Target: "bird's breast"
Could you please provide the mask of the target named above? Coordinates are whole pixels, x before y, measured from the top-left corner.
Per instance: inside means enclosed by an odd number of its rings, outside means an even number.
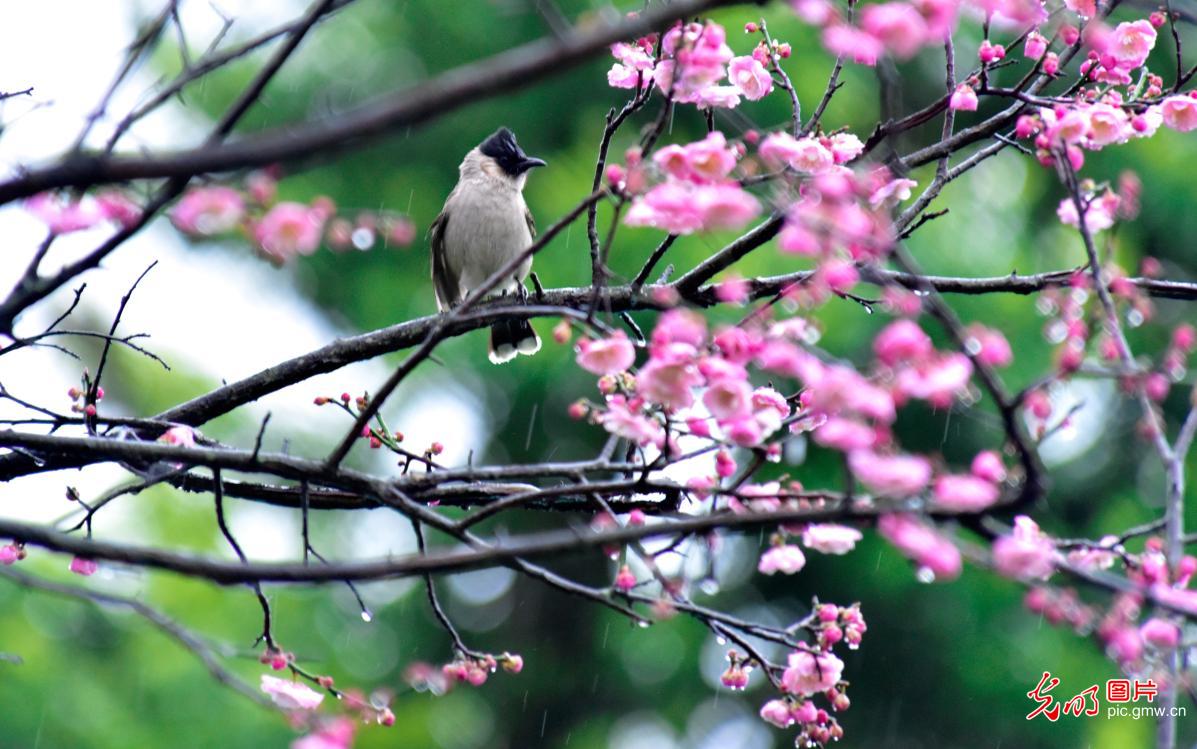
[[[531,244],[532,238],[525,217],[526,208],[521,194],[515,190],[489,189],[484,186],[461,185],[448,207],[449,215],[444,240],[444,247],[447,264],[465,290],[476,288]],[[517,269],[517,276],[522,281],[527,275],[531,265],[530,260]],[[509,288],[515,285],[514,281],[500,285],[499,289]]]

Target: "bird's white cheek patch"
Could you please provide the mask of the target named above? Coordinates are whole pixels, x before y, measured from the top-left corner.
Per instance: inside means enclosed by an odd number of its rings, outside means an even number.
[[[480,161],[481,168],[484,174],[492,177],[501,178],[505,178],[506,176],[499,165],[492,159],[488,157],[483,157]]]

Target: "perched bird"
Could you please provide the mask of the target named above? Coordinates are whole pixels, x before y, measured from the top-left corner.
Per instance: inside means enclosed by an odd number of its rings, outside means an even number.
[[[524,200],[522,192],[529,169],[547,165],[542,159],[527,156],[517,143],[514,134],[504,126],[466,154],[459,168],[459,180],[430,229],[431,269],[438,307],[445,311],[461,303],[466,296],[530,246],[536,232],[533,218]],[[530,355],[540,350],[540,340],[528,321],[523,319],[496,323],[492,326],[489,357],[495,364],[510,361],[520,353]],[[516,293],[522,300],[526,294],[523,283],[532,268],[530,257],[496,287],[495,294]]]

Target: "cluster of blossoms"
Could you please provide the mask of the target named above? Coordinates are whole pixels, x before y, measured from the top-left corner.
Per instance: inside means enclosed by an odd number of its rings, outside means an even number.
[[[617,165],[608,170],[608,178],[626,193],[635,195],[625,219],[627,225],[653,227],[675,234],[741,228],[761,212],[760,203],[729,176],[743,152],[742,144],[728,144],[723,133],[714,130],[703,140],[682,146],[675,144],[658,149],[652,156],[653,171],[663,179],[642,194],[636,194],[647,184],[646,165],[637,149],[627,153],[627,172]]]
[[[833,712],[841,712],[849,708],[850,703],[842,677],[844,663],[832,651],[835,645],[845,642],[850,649],[857,649],[867,628],[858,604],[847,607],[816,603],[814,612],[804,623],[815,635],[815,646],[797,649],[789,654],[784,668],[778,667],[781,676],[776,682],[783,696],[767,701],[759,711],[761,719],[780,728],[799,727],[795,745],[823,745],[843,737],[843,729],[827,710],[816,705],[812,698],[822,694]],[[732,674],[739,666],[738,653],[729,653],[731,664],[727,674]]]
[[[959,4],[954,0],[916,0],[912,2],[892,2],[869,4],[859,9],[857,26],[849,23],[830,0],[790,0],[795,11],[804,21],[822,29],[822,42],[831,53],[864,65],[874,66],[880,57],[886,54],[900,60],[910,59],[926,46],[940,45],[955,28]],[[997,15],[1014,13],[1024,17],[1023,4],[1039,6],[1029,0],[1008,0],[993,4],[992,12]]]
[[[522,656],[516,654],[504,653],[498,656],[489,654],[473,655],[459,654],[455,660],[444,665],[441,670],[445,680],[445,690],[457,683],[467,684],[478,687],[484,684],[491,674],[495,673],[500,666],[509,673],[516,674],[521,672],[524,664]]]
[[[1046,340],[1056,346],[1055,359],[1059,376],[1069,376],[1080,369],[1092,344],[1093,353],[1103,362],[1113,365],[1121,360],[1119,344],[1106,329],[1093,334],[1087,323],[1087,305],[1096,303],[1091,275],[1078,271],[1070,276],[1065,286],[1042,292],[1036,308],[1048,319],[1043,329]],[[1187,360],[1197,348],[1197,329],[1191,323],[1180,323],[1171,332],[1169,342],[1155,367],[1142,367],[1140,372],[1123,374],[1119,378],[1120,387],[1127,392],[1142,390],[1151,401],[1161,403],[1168,395],[1173,384],[1182,381],[1187,371]],[[1154,307],[1150,299],[1128,279],[1125,271],[1112,264],[1105,269],[1111,295],[1115,302],[1127,305],[1126,319],[1130,325],[1137,326],[1154,317]],[[1042,388],[1027,394],[1024,403],[1031,421],[1042,435],[1052,410],[1050,398]],[[1158,273],[1158,263],[1149,257],[1140,271],[1150,278]],[[1150,419],[1145,419],[1142,424],[1144,429],[1150,428]]]
[[[365,440],[371,449],[386,449],[403,457],[405,461],[420,460],[426,464],[434,457],[444,452],[444,445],[438,441],[431,442],[420,455],[401,447],[406,437],[402,431],[390,429],[381,415],[375,415],[374,426],[367,425],[362,427],[359,438]],[[370,400],[368,392],[354,398],[348,391],[341,393],[339,397],[323,396],[316,396],[313,400],[314,405],[319,407],[329,405],[337,406],[350,416],[356,418],[368,407]]]
[[[758,563],[758,571],[769,576],[778,573],[795,574],[805,566],[805,556],[798,545],[787,543],[787,534],[801,535],[802,544],[809,549],[825,554],[840,555],[848,553],[862,537],[861,532],[853,527],[829,523],[784,526],[773,536],[770,548],[763,553]],[[754,509],[771,504],[768,496],[747,500]],[[732,507],[733,511],[745,505],[733,499]],[[754,487],[749,490],[750,495],[760,493],[760,487]]]
[[[55,193],[49,192],[37,194],[25,201],[24,206],[28,212],[43,222],[52,234],[59,235],[89,229],[106,224],[127,228],[137,223],[141,217],[141,209],[123,192],[113,189],[98,191],[95,195],[85,194],[81,196],[70,195],[64,192]]]
[[[15,541],[0,547],[0,565],[10,566],[27,558],[28,553],[24,543]],[[82,557],[74,556],[67,567],[72,573],[87,577],[96,573],[99,569],[98,564],[95,560]]]
[[[97,387],[94,396],[95,403],[87,402],[89,383],[89,375],[84,373],[84,387],[70,387],[66,393],[71,401],[70,411],[74,413],[84,414],[89,417],[94,417],[97,413],[97,403],[103,399],[105,394],[103,387]]]
[[[772,91],[774,84],[769,68],[776,57],[789,57],[790,45],[761,42],[750,55],[736,56],[727,43],[725,30],[719,24],[710,21],[703,23],[676,24],[659,39],[654,34],[629,43],[617,43],[610,48],[616,62],[608,73],[608,82],[612,87],[642,90],[653,84],[675,102],[695,104],[700,108],[732,108],[739,105],[741,96],[751,101],[760,100]],[[745,28],[751,32],[758,30],[754,23]],[[660,58],[655,52],[660,41]]]
[[[295,655],[270,646],[259,658],[260,662],[276,671],[291,669],[294,678],[289,679],[261,674],[260,688],[278,708],[286,712],[293,727],[308,733],[291,743],[291,749],[350,749],[359,724],[395,725],[395,716],[389,705],[393,697],[389,692],[379,691],[367,696],[356,690],[335,690],[332,676],[309,676],[294,666]],[[345,713],[335,716],[324,716],[316,712],[323,702],[326,695],[297,680],[300,675],[337,697],[337,706]]]
[[[243,190],[223,185],[204,185],[189,189],[170,212],[170,219],[178,230],[191,237],[206,238],[241,231],[248,237],[263,258],[279,266],[299,255],[312,255],[323,243],[335,251],[351,249],[370,250],[381,238],[388,246],[407,247],[416,237],[415,225],[406,217],[389,213],[361,211],[352,219],[336,216],[336,205],[328,197],[320,196],[307,205],[292,201],[277,201],[277,180],[268,170],[250,175]]]
[[[713,475],[691,477],[687,486],[698,498],[720,494],[719,483],[734,476],[740,468],[726,447],[761,448],[770,459],[779,457],[780,449],[773,435],[807,431],[816,445],[842,452],[854,477],[877,496],[899,499],[927,493],[928,508],[948,512],[982,512],[997,503],[1008,474],[1000,456],[991,450],[978,453],[966,473],[938,470],[928,457],[897,452],[890,429],[901,405],[914,398],[944,409],[967,393],[973,369],[972,359],[962,353],[936,351],[929,336],[911,319],[899,319],[882,330],[873,344],[877,363],[871,378],[844,364],[826,363],[808,348],[809,324],[801,318],[708,330],[703,318],[687,310],[673,308],[660,317],[648,345],[648,360],[633,374],[636,348],[621,330],[601,339],[584,339],[577,345],[578,366],[598,376],[605,404],[578,402],[571,409],[573,417],[588,417],[614,435],[678,456],[677,434],[709,439],[718,446]],[[879,532],[920,567],[920,579],[952,579],[960,574],[961,556],[953,542],[914,514],[893,513],[879,519]],[[852,549],[861,534],[856,529],[834,524],[795,525],[781,528],[758,563],[763,574],[795,574],[806,564],[801,546],[787,541],[787,535],[801,535],[805,548],[839,555]],[[727,507],[735,512],[766,512],[812,506],[797,481],[739,485],[727,498]],[[1013,360],[1009,344],[998,331],[975,324],[968,329],[970,354],[985,365],[1003,367]],[[752,387],[749,368],[798,380],[803,389],[789,400],[772,387]],[[626,567],[616,578],[616,588],[628,591],[637,581]]]
[[[1130,553],[1118,537],[1109,536],[1095,543],[1082,545],[1069,551],[1065,558],[1067,563],[1086,571],[1103,571],[1121,562],[1129,579],[1139,590],[1117,595],[1104,613],[1081,601],[1074,590],[1038,584],[1027,593],[1023,603],[1029,611],[1041,615],[1052,624],[1070,627],[1080,635],[1094,635],[1104,644],[1110,657],[1129,674],[1149,674],[1161,684],[1169,680],[1166,656],[1181,642],[1181,629],[1170,614],[1162,610],[1144,618],[1144,602],[1147,596],[1191,614],[1197,614],[1197,592],[1188,587],[1197,568],[1197,558],[1185,555],[1171,571],[1163,550],[1163,541],[1157,537],[1148,538],[1141,553]],[[1026,560],[1016,577],[1046,579],[1049,553],[1043,548],[1050,543],[1026,518],[1019,518],[1023,526],[1020,552],[1006,551],[1007,560]],[[1060,560],[1059,552],[1052,552],[1050,559]],[[1013,536],[1019,536],[1021,530],[1016,526]]]
[[[915,182],[905,178],[893,178],[883,166],[861,176],[844,165],[863,151],[863,144],[853,135],[844,133],[829,137],[796,139],[778,132],[767,137],[760,146],[760,158],[768,166],[786,166],[804,176],[795,201],[789,207],[778,241],[781,252],[812,258],[817,261],[817,271],[807,282],[792,291],[808,304],[820,304],[831,294],[847,294],[859,280],[858,264],[876,263],[890,251],[895,239],[890,214],[891,207],[908,197]]]

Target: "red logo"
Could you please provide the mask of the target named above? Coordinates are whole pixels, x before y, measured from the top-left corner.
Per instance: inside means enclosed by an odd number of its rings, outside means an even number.
[[[1099,714],[1101,709],[1099,697],[1100,688],[1099,684],[1093,684],[1062,703],[1049,693],[1061,683],[1046,670],[1036,686],[1026,694],[1037,705],[1026,717],[1027,721],[1042,716],[1052,722],[1058,721],[1061,715],[1078,717],[1082,715],[1095,716]],[[1105,697],[1109,703],[1121,703],[1136,702],[1143,698],[1150,703],[1158,693],[1158,685],[1152,680],[1109,679],[1105,686]]]

